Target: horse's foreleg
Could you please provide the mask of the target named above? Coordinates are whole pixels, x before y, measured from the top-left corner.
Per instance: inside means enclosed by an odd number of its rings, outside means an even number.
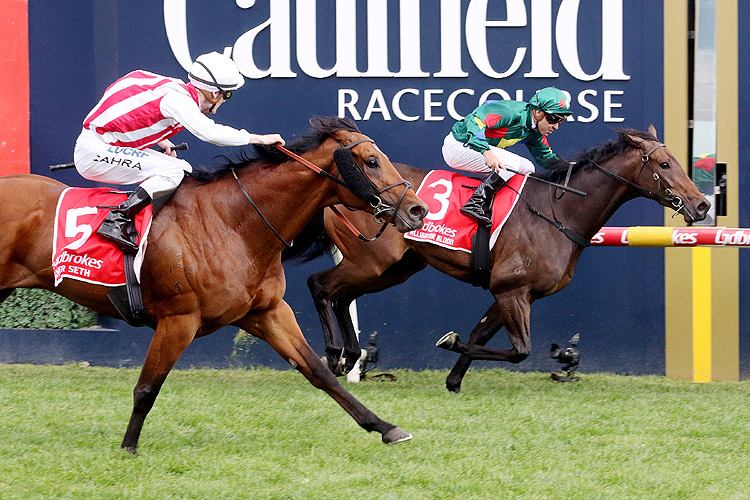
[[[513,348],[509,350],[505,349],[492,349],[473,343],[466,344],[459,341],[458,336],[454,334],[450,341],[441,343],[441,347],[463,355],[472,360],[506,361],[513,363],[518,363],[526,359],[531,354],[530,333],[530,302],[527,292],[517,290],[512,292],[496,297],[502,322],[506,328]]]
[[[343,339],[344,346],[342,364],[343,362],[342,371],[348,374],[353,368],[361,356],[361,348],[358,336],[358,332],[354,325],[351,313],[351,305],[355,298],[348,294],[339,294],[334,302],[334,310]]]
[[[332,284],[336,282],[333,276],[338,268],[333,268],[328,270],[313,274],[308,278],[307,283],[313,299],[314,304],[318,313],[324,338],[326,357],[329,369],[337,375],[343,375],[344,373],[341,363],[342,352],[344,348],[344,344],[336,313],[334,312],[332,295],[335,291]]]
[[[373,256],[373,260],[363,261],[344,260],[332,269],[311,275],[308,279],[308,285],[318,312],[324,336],[329,367],[337,375],[349,372],[360,358],[361,350],[349,309],[352,302],[363,295],[378,292],[404,282],[415,273],[425,268],[426,264],[416,253],[402,251],[396,254],[386,253]],[[343,366],[340,361],[342,350],[344,355]]]
[[[469,344],[472,345],[484,346],[503,326],[499,308],[496,302],[494,302],[471,332],[470,337]],[[456,393],[460,392],[462,380],[466,373],[472,361],[469,357],[462,355],[456,362],[453,368],[446,379],[446,388],[450,391]]]
[[[376,293],[405,282],[409,278],[426,267],[425,261],[414,252],[406,252],[401,259],[391,264],[380,275],[366,276],[355,276],[349,275],[349,281],[346,287],[341,287],[340,291],[335,295],[334,308],[344,340],[345,371],[349,372],[361,356],[361,349],[355,328],[353,324],[350,312],[350,305],[356,299],[366,294]]]
[[[309,380],[312,385],[326,392],[348,412],[361,427],[368,431],[378,431],[382,436],[382,441],[386,443],[396,443],[410,439],[411,435],[399,428],[380,419],[340,385],[337,379],[315,353],[304,338],[291,309],[285,302],[281,302],[278,307],[265,313],[250,315],[235,323],[242,328],[267,342],[277,352]]]
[[[146,417],[153,405],[163,383],[182,353],[192,341],[199,326],[199,319],[192,316],[180,316],[176,317],[164,318],[159,321],[138,381],[134,389],[134,404],[130,420],[121,447],[133,454],[137,454],[137,446],[140,434]]]

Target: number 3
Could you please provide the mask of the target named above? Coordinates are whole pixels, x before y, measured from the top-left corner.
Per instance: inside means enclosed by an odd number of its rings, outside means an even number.
[[[437,186],[442,186],[445,188],[445,192],[439,192],[435,191],[432,197],[442,205],[440,209],[436,214],[431,212],[424,218],[430,220],[442,220],[444,217],[449,207],[449,198],[452,191],[452,185],[448,180],[440,179],[426,186],[429,188],[433,188]]]

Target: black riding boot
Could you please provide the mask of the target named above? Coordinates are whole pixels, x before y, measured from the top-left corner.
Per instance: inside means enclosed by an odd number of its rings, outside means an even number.
[[[492,196],[506,181],[496,173],[492,171],[482,182],[464,206],[460,210],[465,214],[477,219],[484,224],[491,224],[491,209],[488,213],[485,209],[485,204]]]
[[[128,235],[128,229],[134,217],[137,213],[151,202],[151,198],[144,189],[139,187],[123,203],[109,212],[97,231],[100,236],[114,241],[126,249],[134,250],[138,250],[138,245],[132,241]]]

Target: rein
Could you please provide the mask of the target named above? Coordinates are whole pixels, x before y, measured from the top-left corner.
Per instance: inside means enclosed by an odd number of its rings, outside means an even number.
[[[370,239],[366,238],[346,217],[335,205],[330,208],[340,218],[351,232],[361,240],[368,242],[373,241],[382,235],[388,223],[379,217],[383,212],[392,211],[398,215],[398,209],[411,185],[407,180],[378,189],[354,161],[353,162],[359,172],[371,186],[374,193],[371,200],[367,200],[373,208],[375,217],[378,222],[382,222],[382,226],[376,235]],[[279,144],[274,144],[275,148],[314,172],[325,177],[339,185],[352,191],[346,183],[303,157],[287,149]],[[237,175],[235,169],[230,169],[242,192],[266,225],[283,244],[286,248],[290,248],[294,242],[288,244],[263,214],[253,200]],[[400,185],[405,185],[404,189],[395,208],[383,202],[379,195],[385,191]],[[348,150],[363,142],[375,142],[369,138],[363,138],[347,146],[341,145]]]
[[[645,195],[670,203],[674,208],[676,216],[685,206],[682,199],[674,194],[670,188],[664,188],[663,190],[666,195],[650,190],[605,169],[592,160],[591,164],[599,171],[609,177],[625,184],[639,191]],[[579,235],[569,228],[560,223],[554,213],[554,204],[553,207],[553,218],[546,217],[534,207],[519,193],[520,198],[525,202],[530,211],[555,227],[565,235],[569,239],[580,247],[584,248],[590,245],[590,241]],[[652,154],[660,148],[666,145],[662,143],[658,143],[652,149],[641,156],[642,165],[639,171],[639,178],[641,170],[649,163]],[[658,184],[661,189],[661,176],[649,166],[652,171],[653,178]],[[570,167],[566,181],[566,186],[570,175]]]
[[[385,230],[388,223],[379,216],[385,212],[392,211],[399,217],[398,210],[405,196],[408,189],[412,187],[410,182],[406,180],[386,186],[380,189],[367,177],[356,162],[352,161],[357,171],[370,185],[374,194],[367,200],[370,204],[374,211],[374,216],[376,221],[381,224],[381,228],[373,238],[366,238],[343,213],[335,205],[331,206],[331,210],[338,216],[347,228],[359,239],[366,242],[371,242],[379,238]],[[345,188],[352,191],[347,183],[332,175],[306,159],[277,144],[275,147],[286,155],[319,174],[324,176]],[[395,208],[383,202],[379,195],[386,191],[400,185],[404,185],[404,189],[401,194]],[[369,138],[364,138],[347,145],[342,144],[342,147],[349,150],[361,143],[368,142],[375,143],[375,141]],[[339,166],[339,173],[341,169]]]

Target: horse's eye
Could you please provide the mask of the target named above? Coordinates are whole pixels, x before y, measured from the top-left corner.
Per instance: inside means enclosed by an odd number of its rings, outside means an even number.
[[[365,161],[365,165],[369,168],[377,168],[379,167],[379,163],[377,158],[375,157],[371,157]]]
[[[660,162],[659,165],[660,168],[663,169],[667,169],[671,168],[671,166],[669,162]]]

